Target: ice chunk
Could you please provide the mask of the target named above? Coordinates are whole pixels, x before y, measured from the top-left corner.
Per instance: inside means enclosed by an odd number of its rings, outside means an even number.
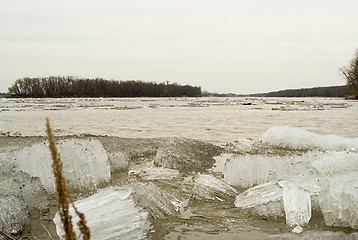
[[[3,151],[4,152],[0,152],[0,173],[3,174],[12,172],[12,171],[15,167],[15,155],[13,152]]]
[[[268,217],[272,217],[276,218],[284,216],[284,208],[282,200],[283,193],[282,189],[277,182],[269,182],[264,184],[256,186],[245,191],[237,196],[235,202],[235,206],[239,208],[248,210],[251,214]]]
[[[328,178],[335,174],[340,173],[347,172],[355,170],[358,170],[358,153],[354,152],[349,152],[343,151],[339,152],[333,151],[332,152],[320,153],[320,155],[317,154],[307,153],[308,157],[310,157],[312,161],[312,165],[323,175]]]
[[[0,194],[0,230],[8,234],[20,234],[30,230],[30,216],[28,208],[24,201],[20,198],[16,196],[12,195],[8,196]]]
[[[304,232],[299,234],[293,233],[286,233],[274,235],[272,235],[266,238],[268,240],[339,240],[357,240],[358,238],[358,233],[356,232],[349,234],[347,234],[343,232],[321,231],[306,231]]]
[[[358,230],[358,171],[354,171],[350,172],[338,174],[332,177],[330,180],[329,186],[327,190],[322,192],[320,196],[320,204],[323,216],[326,224],[330,226],[350,227]]]
[[[116,189],[111,187],[103,190],[87,198],[76,201],[75,205],[80,212],[84,213],[88,226],[91,232],[91,239],[98,239],[102,240],[107,239],[147,239],[150,228],[150,224],[148,220],[148,213],[144,211],[141,207],[136,206],[131,195],[133,189],[127,188]],[[58,212],[53,220],[56,225],[57,232],[61,239],[64,239],[64,233]],[[72,206],[69,213],[73,216],[72,221],[73,223],[78,222],[79,218],[75,216]],[[80,239],[79,230],[77,225],[73,224],[77,235],[77,239]]]
[[[7,174],[0,175],[0,193],[7,195],[13,195],[23,199],[29,208],[29,210],[35,210],[44,211],[49,208],[49,203],[46,190],[45,190],[38,177],[32,177],[27,173],[21,171],[17,173]]]
[[[316,149],[321,150],[358,150],[358,138],[346,138],[341,136],[333,135],[322,135],[311,132],[304,130],[304,129],[286,126],[272,126],[263,134],[262,138],[262,142],[274,147],[279,148],[284,148],[296,150],[312,150]]]
[[[310,158],[303,156],[276,156],[254,155],[244,154],[246,155],[234,155],[226,164],[224,172],[224,179],[228,184],[245,189],[249,188],[255,185],[262,184],[279,178],[286,175],[293,176],[297,175],[306,176],[315,176],[320,177],[317,170],[312,165],[310,162]]]
[[[195,197],[196,196],[200,198],[203,198],[215,200],[221,200],[227,198],[235,198],[239,193],[237,190],[224,182],[215,177],[211,175],[205,174],[198,174],[198,176],[196,177],[192,191]]]
[[[68,183],[68,185],[71,190],[95,190],[98,186],[105,185],[110,179],[110,167],[106,153],[102,145],[98,140],[88,139],[70,139],[59,141],[57,145],[63,162],[64,175]],[[55,193],[55,182],[51,166],[52,162],[47,142],[34,144],[30,147],[26,147],[17,152],[16,156],[17,162],[17,169],[27,172],[32,176],[36,176],[39,177],[44,186],[49,193]]]
[[[154,162],[156,166],[159,166],[173,169],[177,169],[184,172],[201,171],[212,167],[215,161],[212,157],[219,155],[223,150],[219,147],[211,144],[196,140],[184,138],[169,138],[157,151]]]
[[[302,188],[288,181],[279,181],[279,185],[283,187],[283,202],[285,211],[286,223],[289,227],[294,228],[299,227],[303,227],[307,225],[311,218],[311,200],[310,193]]]
[[[161,218],[179,213],[183,209],[184,203],[180,200],[174,196],[168,193],[151,182],[144,183],[140,182],[132,183],[133,191],[133,197],[137,203],[148,211],[153,218]]]

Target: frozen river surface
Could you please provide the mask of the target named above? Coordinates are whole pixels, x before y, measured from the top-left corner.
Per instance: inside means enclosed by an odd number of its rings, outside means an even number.
[[[55,191],[49,154],[45,139],[45,118],[50,118],[64,164],[64,172],[70,188],[80,199],[75,204],[87,215],[94,239],[304,239],[358,239],[358,212],[356,205],[358,198],[358,102],[341,99],[305,98],[102,98],[19,99],[0,99],[0,194],[0,221],[0,229],[22,233],[26,232],[41,239],[46,238],[46,233],[39,223],[41,218],[53,236],[61,235],[61,228],[57,228],[52,220],[57,209],[51,200]],[[33,215],[34,210],[44,212],[40,218]],[[17,212],[17,219],[7,213]],[[292,232],[304,232],[298,235]]]
[[[49,117],[55,129],[56,135],[78,135],[82,134],[105,135],[123,137],[167,137],[176,136],[193,138],[216,143],[225,143],[234,141],[238,137],[244,137],[256,140],[270,127],[274,125],[281,125],[298,127],[321,134],[335,134],[348,137],[358,137],[358,102],[339,99],[301,98],[281,98],[277,99],[269,98],[162,98],[150,99],[146,98],[112,99],[103,98],[73,99],[64,99],[1,99],[0,104],[0,132],[11,135],[18,134],[25,136],[36,136],[45,134],[45,117]]]

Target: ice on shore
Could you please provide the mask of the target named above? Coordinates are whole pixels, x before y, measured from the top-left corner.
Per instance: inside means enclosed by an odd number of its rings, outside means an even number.
[[[311,218],[311,198],[310,193],[297,185],[289,181],[280,181],[279,184],[283,189],[283,202],[285,213],[286,224],[291,228],[302,227],[306,226],[309,222]]]
[[[215,161],[212,157],[219,155],[223,150],[219,147],[211,144],[196,140],[185,138],[181,138],[175,137],[173,138],[169,138],[157,151],[154,162],[156,166],[180,170],[184,172],[203,171],[210,168],[214,165]]]
[[[262,184],[269,181],[284,178],[287,176],[301,176],[315,181],[320,185],[325,184],[323,180],[336,174],[354,170],[358,170],[358,153],[354,152],[340,151],[318,152],[320,151],[312,151],[299,155],[274,156],[258,155],[251,155],[247,154],[243,155],[234,155],[226,164],[224,172],[224,179],[228,184],[246,189],[258,184]],[[316,184],[312,186],[318,186]]]
[[[335,175],[331,178],[328,189],[323,192],[320,196],[319,200],[322,211],[323,216],[326,224],[330,226],[350,227],[358,230],[358,171],[354,171],[352,172],[343,173]]]
[[[7,234],[20,234],[30,230],[30,216],[28,207],[24,201],[24,200],[19,197],[12,195],[4,195],[0,194],[0,230]]]
[[[44,211],[50,208],[49,203],[46,190],[45,190],[38,177],[32,177],[27,173],[20,171],[20,172],[8,174],[0,174],[0,190],[1,194],[8,195],[12,195],[24,200],[30,211],[31,210]],[[2,213],[0,210],[0,216]]]
[[[267,144],[273,147],[280,148],[296,150],[333,150],[337,151],[348,150],[358,150],[358,138],[348,138],[336,135],[322,135],[318,134],[299,128],[292,127],[286,126],[272,126],[263,134],[262,138],[262,142]]]
[[[147,183],[140,182],[136,182],[130,185],[133,189],[133,197],[137,204],[142,207],[149,212],[149,213],[154,219],[163,218],[167,216],[174,215],[181,212],[184,205],[183,201],[180,200],[174,196],[168,193],[151,182],[145,182]]]
[[[87,226],[91,229],[91,239],[105,240],[106,239],[121,239],[125,240],[134,239],[148,239],[148,234],[151,228],[148,219],[148,213],[140,207],[136,205],[131,195],[133,191],[131,188],[118,188],[120,189],[109,187],[111,188],[104,189],[90,197],[79,200],[74,203],[77,209],[84,214],[87,222]],[[57,233],[60,239],[64,239],[64,233],[58,212],[53,220],[56,225]],[[75,214],[73,208],[70,206],[70,213],[73,217],[71,222],[77,223],[79,219]],[[78,239],[80,239],[80,233],[77,225],[73,224]]]
[[[199,175],[195,178],[194,185],[192,191],[194,197],[204,198],[209,199],[223,201],[223,199],[230,198],[234,198],[239,194],[238,190],[237,190],[226,183],[211,175],[205,174],[197,174]]]
[[[256,185],[261,184],[278,179],[284,176],[294,176],[298,175],[305,176],[315,176],[319,175],[318,171],[314,168],[310,162],[310,158],[303,156],[276,156],[254,155],[244,154],[246,155],[234,155],[226,164],[224,172],[224,178],[225,182],[231,185],[246,189]]]
[[[277,182],[267,182],[269,183],[262,184],[251,188],[240,194],[236,198],[235,203],[234,203],[236,207],[247,210],[252,214],[267,217],[271,217],[276,218],[284,216],[284,209],[282,197],[284,192]]]
[[[63,167],[64,175],[68,183],[69,188],[74,191],[96,190],[98,186],[105,185],[110,179],[110,165],[105,151],[102,145],[98,140],[90,139],[70,139],[58,141],[57,146],[63,162]],[[40,178],[41,182],[49,193],[55,193],[55,182],[52,170],[52,161],[47,141],[35,144],[30,147],[26,147],[18,151],[16,155],[16,159],[17,169],[28,173],[32,176],[36,176]]]
[[[295,183],[295,179],[291,179],[289,180],[282,180],[278,182],[273,181],[256,186],[249,189],[240,194],[236,197],[235,204],[236,207],[247,210],[251,214],[260,216],[277,218],[285,216],[286,224],[292,229],[299,227],[301,228],[306,226],[309,222],[311,218],[311,214],[312,210],[311,205],[311,193],[298,184]]]

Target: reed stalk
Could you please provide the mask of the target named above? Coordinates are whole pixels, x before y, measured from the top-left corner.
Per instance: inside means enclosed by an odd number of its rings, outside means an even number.
[[[80,220],[77,224],[79,227],[83,240],[90,240],[90,230],[86,223],[85,217],[83,213],[79,212],[72,202],[72,198],[70,194],[68,189],[66,180],[63,174],[63,164],[61,160],[60,155],[57,148],[50,122],[48,118],[46,118],[46,127],[48,140],[52,158],[53,161],[52,166],[56,184],[58,210],[65,234],[65,240],[76,240],[76,235],[74,231],[72,221],[72,217],[69,212],[69,204],[71,203],[74,209]]]

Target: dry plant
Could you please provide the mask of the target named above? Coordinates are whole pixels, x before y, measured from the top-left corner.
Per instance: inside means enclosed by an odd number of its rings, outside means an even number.
[[[76,235],[73,229],[72,218],[69,212],[69,204],[71,203],[74,209],[80,220],[77,224],[83,237],[83,240],[90,240],[90,230],[86,224],[85,217],[83,213],[79,212],[72,202],[67,185],[65,177],[63,175],[63,164],[57,149],[52,129],[48,118],[46,118],[46,127],[50,150],[53,161],[52,167],[56,182],[56,190],[58,194],[57,198],[58,206],[58,210],[60,217],[65,233],[65,240],[76,240]]]

